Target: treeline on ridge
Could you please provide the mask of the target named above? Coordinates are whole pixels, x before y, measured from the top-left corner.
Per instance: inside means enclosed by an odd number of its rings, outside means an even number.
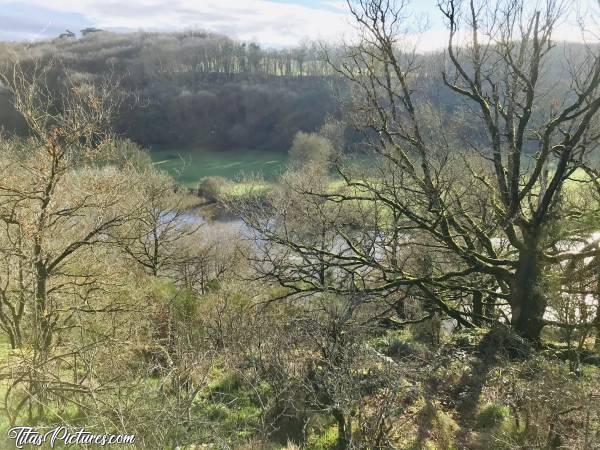
[[[306,43],[295,48],[277,49],[264,49],[255,43],[238,42],[225,36],[204,32],[191,31],[180,33],[93,33],[81,38],[62,38],[34,43],[0,43],[0,64],[5,65],[14,59],[35,60],[42,64],[54,61],[57,90],[65,73],[92,82],[108,78],[119,83],[128,100],[114,127],[118,132],[145,146],[163,145],[198,146],[219,149],[242,149],[251,148],[286,151],[297,131],[314,131],[322,124],[326,116],[336,114],[337,106],[330,85],[332,71],[320,57],[318,43]],[[26,128],[12,108],[8,95],[3,93],[0,97],[0,127],[23,132]]]
[[[66,37],[34,43],[0,43],[0,65],[5,66],[15,59],[46,64],[53,60],[53,76],[48,81],[58,90],[63,88],[65,75],[93,83],[108,79],[119,83],[126,99],[114,126],[118,133],[146,147],[160,146],[199,147],[222,150],[235,149],[254,149],[287,152],[298,131],[312,132],[318,130],[328,117],[340,118],[343,114],[343,101],[347,92],[347,84],[328,62],[319,43],[307,41],[297,47],[277,49],[262,48],[259,44],[240,42],[222,35],[201,31],[190,31],[178,33],[121,33],[103,32],[91,33],[79,39]],[[443,84],[440,75],[447,63],[446,56],[441,51],[418,54],[409,52],[399,57],[413,59],[410,76],[419,88],[417,96],[420,102],[433,104],[451,114],[462,114],[461,105]],[[554,85],[557,95],[568,87],[563,84],[568,78],[567,68],[560,62],[565,53],[577,56],[581,51],[580,44],[562,44],[548,56],[550,63],[544,69],[546,82]],[[9,96],[0,89],[0,128],[25,133],[26,127],[12,107]],[[340,56],[341,49],[332,47],[327,57],[334,60]],[[480,132],[467,126],[462,130],[473,138]]]

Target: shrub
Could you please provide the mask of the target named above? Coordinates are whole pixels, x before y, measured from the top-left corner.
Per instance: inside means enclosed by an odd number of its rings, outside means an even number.
[[[412,357],[421,358],[425,356],[427,351],[426,346],[418,342],[409,342],[401,338],[396,337],[392,337],[389,342],[388,346],[385,350],[385,355],[396,358],[407,358]]]
[[[337,441],[338,437],[338,431],[337,426],[333,425],[324,430],[319,434],[315,434],[310,436],[308,440],[309,448],[317,450],[331,450],[336,448]]]
[[[502,423],[509,417],[510,413],[508,406],[503,406],[496,404],[491,403],[484,406],[480,411],[477,417],[477,427],[481,429],[486,429],[498,426]]]
[[[209,176],[201,179],[198,185],[197,190],[199,195],[203,197],[207,200],[211,202],[218,202],[222,200],[224,195],[229,187],[230,183],[227,179],[217,176]]]
[[[418,421],[421,432],[420,440],[424,445],[429,441],[433,442],[439,450],[455,450],[455,436],[459,429],[458,425],[452,417],[446,412],[439,408],[438,406],[428,400],[420,413]]]
[[[319,166],[326,166],[329,164],[329,160],[333,152],[333,148],[331,143],[328,139],[313,133],[298,132],[294,138],[292,146],[289,151],[290,160],[291,162],[303,165],[309,163],[315,163]]]

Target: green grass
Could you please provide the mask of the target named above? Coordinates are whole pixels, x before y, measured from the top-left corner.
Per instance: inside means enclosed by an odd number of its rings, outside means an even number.
[[[0,410],[0,448],[11,448],[6,445],[12,445],[12,441],[9,441],[7,437],[7,432],[9,428],[9,420],[4,411]],[[0,366],[4,366],[8,363],[8,359],[11,351],[8,338],[5,334],[0,334]],[[5,379],[0,381],[0,405],[2,404],[9,385],[9,379]]]
[[[235,150],[217,151],[202,149],[161,148],[151,150],[150,154],[155,165],[167,171],[180,183],[185,186],[194,187],[201,178],[209,176],[219,176],[233,180],[237,180],[244,174],[262,174],[265,180],[274,180],[283,170],[287,160],[287,154],[283,152],[278,152],[254,150]]]
[[[273,186],[273,183],[267,182],[256,183],[248,182],[238,182],[231,185],[229,189],[225,192],[230,196],[235,197],[243,197],[250,194],[250,193],[262,195],[267,194]]]

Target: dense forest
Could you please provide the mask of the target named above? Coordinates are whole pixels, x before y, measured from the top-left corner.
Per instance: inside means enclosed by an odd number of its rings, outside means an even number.
[[[329,59],[338,60],[343,52],[341,48],[316,42],[307,42],[296,48],[275,50],[261,48],[258,44],[239,42],[222,35],[196,31],[177,33],[114,33],[101,31],[87,34],[79,38],[67,36],[44,42],[21,44],[5,44],[0,49],[0,61],[6,62],[20,56],[46,62],[55,61],[53,74],[55,89],[60,89],[61,81],[66,75],[93,82],[109,79],[120,86],[123,92],[122,109],[112,125],[116,132],[146,147],[161,146],[205,147],[219,150],[238,149],[254,149],[287,152],[297,131],[316,132],[327,119],[340,119],[344,114],[343,99],[349,95],[346,80],[324,59],[325,51]],[[442,51],[411,55],[414,60],[412,70],[419,88],[416,94],[421,102],[430,102],[449,112],[460,113],[461,104],[444,88],[439,76],[447,62]],[[561,85],[568,77],[568,67],[562,60],[564,50],[570,55],[583,54],[584,50],[580,44],[566,44],[548,55],[548,61],[544,68],[547,83],[554,83],[558,93],[567,88]],[[24,131],[26,126],[12,108],[8,95],[0,93],[0,125],[8,129]],[[360,139],[356,134],[349,140],[354,142]]]
[[[123,33],[95,32],[79,38],[65,37],[48,42],[0,46],[0,59],[5,60],[15,53],[43,61],[56,60],[57,79],[61,71],[91,81],[109,77],[128,94],[127,101],[114,126],[116,131],[145,146],[166,145],[206,146],[217,149],[244,148],[270,149],[286,152],[296,131],[316,131],[327,116],[339,113],[331,86],[331,69],[319,58],[320,50],[315,42],[292,49],[278,50],[261,49],[256,43],[240,43],[224,36],[201,32],[171,33]],[[17,115],[11,110],[9,100],[3,97],[1,124],[14,127],[19,124]]]
[[[33,427],[32,440],[58,429],[59,443],[85,429],[80,448],[95,448],[91,439],[126,439],[138,449],[367,450],[600,449],[600,46],[597,41],[563,44],[552,37],[570,9],[559,2],[444,0],[437,5],[448,31],[444,51],[422,54],[409,48],[399,24],[409,18],[405,3],[388,0],[348,0],[348,10],[359,32],[356,40],[273,51],[208,33],[96,33],[29,44],[3,44],[0,59],[2,93],[0,158],[0,448],[24,445],[22,426]],[[143,146],[173,143],[217,148],[274,146],[289,154],[285,170],[271,182],[254,173],[236,182],[208,176],[194,189],[182,189]],[[597,30],[599,11],[579,23]]]

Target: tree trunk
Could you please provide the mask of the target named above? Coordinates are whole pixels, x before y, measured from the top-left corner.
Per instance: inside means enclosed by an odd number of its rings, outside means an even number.
[[[10,346],[13,350],[17,348],[18,347],[16,338],[14,334],[11,329],[12,328],[7,327],[6,331],[8,335],[9,339]]]
[[[542,283],[543,274],[540,254],[534,246],[521,251],[515,276],[511,289],[510,302],[512,316],[511,321],[512,328],[520,335],[532,342],[539,343],[541,331],[544,325],[543,318],[547,305],[547,301]]]
[[[336,420],[338,427],[337,450],[348,450],[350,443],[350,435],[351,431],[347,426],[346,422],[345,417],[342,411],[336,409],[333,411],[333,415]]]
[[[598,274],[596,281],[596,315],[594,319],[594,325],[596,333],[595,336],[595,343],[594,347],[595,351],[600,352],[600,274]]]
[[[485,306],[485,316],[491,318],[495,317],[496,307],[496,300],[493,296],[488,296],[484,302]]]
[[[47,280],[48,274],[45,266],[39,259],[36,263],[36,304],[35,306],[36,310],[35,339],[34,346],[37,350],[46,351],[50,348],[52,339],[51,327],[48,315],[47,306]]]
[[[319,282],[321,287],[325,287],[326,278],[325,277],[326,265],[323,256],[319,256]],[[326,225],[322,223],[321,234],[320,250],[324,253],[326,246],[325,240],[326,234]]]
[[[595,342],[594,347],[595,351],[600,352],[600,298],[598,301],[595,319],[594,320],[594,325],[596,333],[595,336]]]
[[[483,324],[482,321],[481,316],[483,316],[483,294],[480,290],[473,293],[472,298],[473,322],[475,325],[480,326]]]

